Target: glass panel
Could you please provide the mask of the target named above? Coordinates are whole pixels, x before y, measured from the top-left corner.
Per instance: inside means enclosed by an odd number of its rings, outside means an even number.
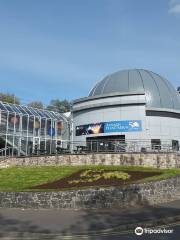
[[[25,137],[23,138],[21,138],[21,154],[24,154],[22,155],[26,154],[27,138]]]
[[[13,104],[6,103],[6,108],[9,107],[11,112],[14,112],[13,105]]]
[[[11,113],[10,113],[8,117],[8,133],[12,133],[13,134],[15,127],[15,125],[17,121],[15,114]]]
[[[26,114],[28,113],[21,107],[23,106],[17,106],[18,108],[21,112],[21,113]]]
[[[14,120],[15,122],[15,130],[16,132],[19,131],[20,123],[20,116],[18,115],[17,114]]]
[[[51,152],[52,154],[56,153],[56,140],[52,140],[51,145]]]
[[[43,111],[41,111],[37,109],[36,110],[39,114],[40,116],[45,118],[46,117]]]
[[[32,117],[29,117],[29,127],[28,128],[29,134],[33,134],[34,122],[34,117],[30,116]]]
[[[52,112],[54,116],[55,114],[56,118],[61,119],[62,119],[61,114],[56,112]]]
[[[45,129],[46,123],[45,119],[41,119],[41,131],[40,132],[41,136],[44,136],[46,133]]]
[[[33,151],[33,142],[32,138],[28,138],[27,152],[27,154],[28,154],[32,155]]]
[[[46,153],[49,154],[51,149],[51,140],[48,139],[46,142]]]
[[[35,132],[35,136],[39,136],[40,132],[40,119],[36,117],[35,120],[34,124]]]
[[[48,118],[50,118],[49,112],[48,111],[44,111],[44,115]]]
[[[35,110],[33,108],[29,107],[28,108],[30,112],[31,110],[31,115],[38,116],[39,116]]]
[[[25,134],[27,131],[27,127],[28,117],[26,116],[22,116],[22,129]]]
[[[47,135],[50,136],[51,136],[51,120],[47,120]]]
[[[48,112],[48,116],[49,114],[50,118],[53,118],[53,116],[49,110]]]
[[[12,108],[14,112],[19,113],[21,113],[19,109],[14,105],[11,105],[11,109]]]
[[[13,112],[12,108],[6,104],[4,104],[7,110],[11,112]]]
[[[63,122],[61,121],[57,121],[59,122],[56,122],[57,136],[61,136],[61,132],[63,127]]]
[[[45,154],[46,152],[46,145],[45,141],[41,141],[40,144],[40,154]]]
[[[7,119],[7,113],[5,112],[1,112],[1,116],[0,131],[1,134],[4,133],[2,134],[6,133]]]
[[[60,120],[62,119],[60,115],[58,113],[52,112],[51,112],[55,119]]]
[[[13,141],[13,135],[7,135],[7,147],[9,147],[9,151],[8,148],[6,154],[8,155],[12,154],[12,149],[11,148],[13,144],[14,139]]]
[[[0,109],[2,110],[6,110],[7,112],[7,110],[4,105],[0,102]]]
[[[23,108],[24,108],[27,113],[31,116],[31,115],[35,115],[29,110],[30,109],[24,106]]]

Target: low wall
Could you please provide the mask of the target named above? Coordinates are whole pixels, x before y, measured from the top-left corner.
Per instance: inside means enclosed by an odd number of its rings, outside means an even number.
[[[153,182],[142,184],[136,184],[119,187],[100,188],[84,190],[73,190],[53,192],[0,192],[0,207],[9,208],[60,208],[77,209],[100,208],[126,207],[138,205],[152,205],[169,201],[174,200],[180,199],[180,177],[178,176],[173,178],[164,180],[157,182]]]
[[[106,153],[100,154],[71,154],[65,155],[47,156],[33,157],[11,158],[0,161],[0,167],[19,166],[34,166],[55,165],[59,166],[64,165],[68,166],[79,165],[109,165],[142,166],[146,167],[167,168],[180,168],[180,156],[175,153]]]

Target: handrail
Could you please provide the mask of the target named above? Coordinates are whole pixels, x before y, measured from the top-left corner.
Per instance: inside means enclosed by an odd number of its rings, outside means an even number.
[[[0,156],[3,157],[10,156],[10,151],[13,150],[13,147],[8,147],[0,149]],[[7,152],[8,150],[8,154],[6,154]]]
[[[111,152],[118,153],[154,153],[161,153],[165,152],[170,153],[176,153],[180,155],[180,151],[179,144],[173,146],[169,139],[169,141],[164,141],[160,144],[152,144],[151,139],[137,140],[139,139],[125,140],[118,139],[108,140],[103,139],[101,140],[96,140],[78,141],[74,141],[64,140],[58,141],[56,145],[53,145],[52,151],[49,149],[50,145],[47,145],[47,148],[45,148],[45,145],[42,145],[38,148],[31,149],[31,151],[26,152],[24,151],[26,142],[21,142],[21,147],[16,143],[17,139],[14,139],[14,146],[8,146],[5,148],[0,149],[0,157],[20,156],[21,155],[27,156],[36,155],[63,154],[76,153],[74,154],[83,153],[113,153]]]
[[[0,153],[4,151],[5,150],[9,149],[11,147],[5,147],[7,148],[2,148],[0,149]]]

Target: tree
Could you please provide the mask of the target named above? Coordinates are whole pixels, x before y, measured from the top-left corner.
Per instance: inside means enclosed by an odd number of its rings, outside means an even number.
[[[20,104],[20,100],[13,94],[5,93],[0,93],[0,101],[9,103]]]
[[[41,109],[45,108],[44,107],[43,103],[40,101],[33,101],[29,103],[28,106],[31,107]]]
[[[62,113],[70,111],[71,107],[71,102],[65,99],[65,100],[54,99],[55,100],[51,100],[49,105],[47,107],[48,110],[57,112]]]

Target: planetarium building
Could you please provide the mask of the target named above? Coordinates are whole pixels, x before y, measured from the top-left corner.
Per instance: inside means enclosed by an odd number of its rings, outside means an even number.
[[[131,150],[131,151],[156,149],[161,150],[169,148],[173,150],[179,150],[180,134],[180,96],[168,80],[153,72],[141,69],[135,69],[133,70],[125,70],[116,72],[107,76],[95,85],[90,92],[88,97],[78,99],[73,102],[72,118],[73,120],[73,135],[72,140],[82,143],[89,148],[96,151],[97,149],[101,151],[108,150],[122,150],[122,143],[125,151]]]

